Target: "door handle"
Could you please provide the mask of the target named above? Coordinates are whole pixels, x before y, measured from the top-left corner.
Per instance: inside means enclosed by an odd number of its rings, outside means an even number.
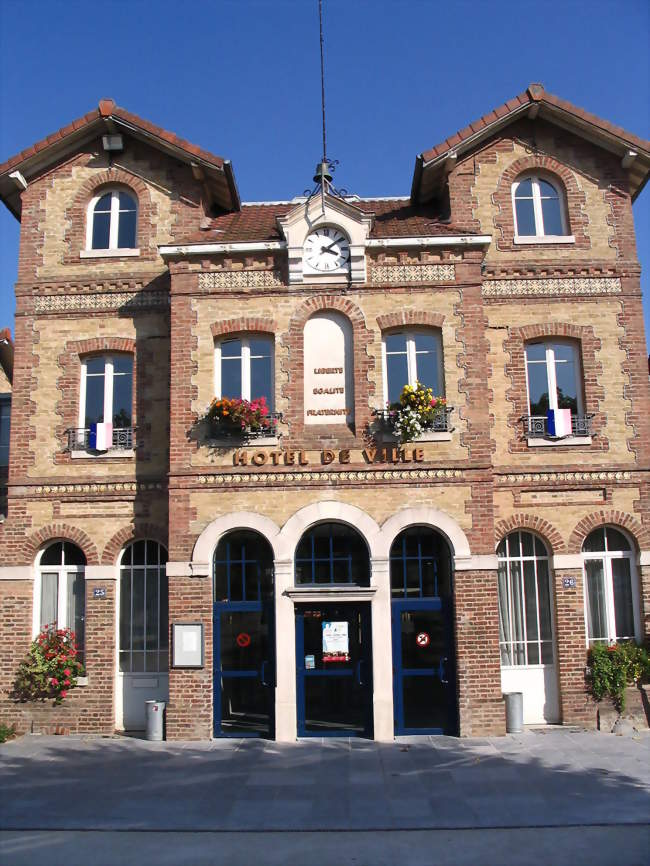
[[[441,657],[439,665],[439,676],[441,683],[446,684],[448,683],[448,679],[446,677],[446,662],[448,661],[448,657],[444,656],[445,657]]]
[[[363,685],[363,683],[361,675],[363,660],[359,660],[357,664],[356,673],[356,677],[358,685]]]
[[[262,663],[261,669],[260,673],[261,683],[263,686],[267,686],[268,684],[266,681],[266,667],[268,663],[265,659]]]

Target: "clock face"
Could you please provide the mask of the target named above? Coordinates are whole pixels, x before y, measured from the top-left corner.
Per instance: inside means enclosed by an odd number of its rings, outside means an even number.
[[[349,241],[341,231],[335,228],[326,227],[315,230],[309,234],[305,242],[304,251],[305,261],[310,268],[322,272],[339,271],[344,268],[349,261],[350,255]]]

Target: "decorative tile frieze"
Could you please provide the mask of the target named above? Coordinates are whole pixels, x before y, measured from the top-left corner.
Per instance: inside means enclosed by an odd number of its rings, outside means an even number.
[[[51,495],[58,496],[68,494],[78,495],[101,494],[134,494],[147,491],[162,490],[166,489],[166,485],[159,481],[157,482],[117,482],[74,484],[61,484],[39,485],[26,489],[27,495]]]
[[[245,288],[270,288],[285,285],[279,270],[243,270],[241,271],[228,271],[204,273],[199,274],[198,283],[200,289]]]
[[[541,473],[513,473],[502,476],[500,480],[510,484],[517,484],[535,482],[583,482],[612,481],[626,481],[632,479],[632,473],[628,471],[600,471],[598,472],[573,472]]]
[[[217,485],[250,484],[250,486],[258,486],[292,483],[353,482],[375,483],[379,481],[417,481],[439,479],[457,479],[463,477],[463,470],[424,469],[420,470],[395,470],[371,471],[367,470],[336,472],[311,472],[289,473],[280,472],[268,473],[229,473],[202,475],[197,479],[202,486]]]
[[[386,283],[391,284],[410,283],[447,282],[455,280],[455,266],[451,264],[416,264],[414,265],[375,265],[370,267],[370,277],[369,282],[376,284]]]
[[[106,311],[122,309],[140,309],[165,308],[169,306],[169,293],[162,291],[128,292],[81,295],[49,295],[37,297],[35,301],[35,313],[86,311]]]
[[[483,297],[521,297],[567,295],[584,296],[588,295],[619,294],[621,290],[621,282],[619,278],[567,278],[553,279],[509,279],[492,280],[484,282],[482,291]]]

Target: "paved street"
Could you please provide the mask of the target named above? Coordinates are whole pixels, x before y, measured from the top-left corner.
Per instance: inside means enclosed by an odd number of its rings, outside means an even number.
[[[319,740],[288,745],[252,740],[229,740],[200,743],[150,743],[130,738],[58,737],[29,736],[0,747],[1,791],[0,823],[2,864],[32,864],[45,855],[48,863],[129,864],[155,860],[157,864],[187,863],[272,864],[396,864],[494,863],[647,864],[650,847],[650,735],[624,737],[557,729],[493,739],[407,738],[387,745],[360,740]]]

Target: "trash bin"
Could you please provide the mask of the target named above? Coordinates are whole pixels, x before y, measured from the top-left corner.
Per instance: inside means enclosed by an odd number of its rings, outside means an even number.
[[[145,702],[146,714],[146,739],[153,741],[163,741],[163,736],[164,712],[166,704],[160,701],[150,700]]]
[[[504,694],[506,707],[506,729],[507,733],[519,733],[523,732],[523,693],[519,692],[513,692]]]

